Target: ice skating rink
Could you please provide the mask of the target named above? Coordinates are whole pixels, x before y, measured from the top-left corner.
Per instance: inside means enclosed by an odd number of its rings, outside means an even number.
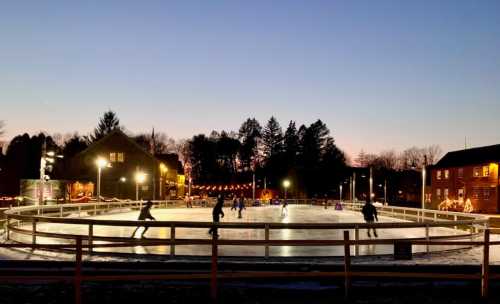
[[[243,218],[239,219],[237,211],[231,211],[229,206],[224,208],[225,217],[220,222],[260,222],[303,223],[362,223],[363,219],[361,213],[350,211],[338,211],[331,207],[325,210],[322,206],[288,205],[288,216],[281,216],[281,206],[249,207],[243,211]],[[168,221],[188,221],[211,222],[212,208],[189,208],[153,209],[151,213],[157,220]],[[272,229],[270,233],[270,239],[334,239],[338,240],[343,238],[343,230],[279,229]],[[343,247],[339,246],[319,247],[276,246],[270,248],[270,255],[286,257],[295,256],[343,256]],[[425,237],[425,228],[397,228],[378,230],[378,237],[382,239]],[[259,246],[219,246],[219,256],[264,256],[264,247]],[[219,229],[220,239],[264,239],[264,229]],[[51,223],[39,223],[37,231],[87,235],[88,227],[84,225],[56,224]],[[136,246],[134,247],[94,249],[99,252],[114,252],[144,254],[170,254],[170,246],[159,246],[151,247]],[[93,235],[98,236],[131,237],[134,227],[125,227],[103,226],[95,225]],[[176,238],[187,238],[206,239],[210,238],[207,229],[191,228],[176,228]],[[189,246],[176,246],[176,255],[211,255],[211,246]],[[360,255],[393,254],[393,245],[360,245]],[[87,218],[113,220],[136,220],[140,211],[126,211]],[[170,227],[160,228],[149,228],[145,237],[169,239],[170,235]],[[445,235],[456,235],[465,233],[448,228],[430,228],[430,236]],[[404,221],[379,215],[379,222],[402,222]],[[37,243],[54,243],[54,239],[38,237]],[[413,252],[422,252],[426,250],[425,246],[413,246]],[[437,251],[452,248],[448,247],[433,246],[430,250]],[[360,230],[360,239],[369,239],[365,230]],[[27,238],[23,241],[29,242],[30,236],[20,236],[16,239]],[[140,228],[137,234],[139,238],[143,228]],[[350,236],[354,237],[354,231],[350,231]]]

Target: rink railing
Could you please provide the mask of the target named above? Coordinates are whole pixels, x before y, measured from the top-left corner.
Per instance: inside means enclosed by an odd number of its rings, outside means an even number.
[[[138,226],[170,228],[170,256],[175,256],[176,245],[204,245],[206,240],[176,239],[176,228],[204,228],[209,229],[215,225],[211,222],[167,221],[106,220],[88,218],[86,217],[115,212],[125,212],[142,208],[144,202],[139,201],[126,202],[87,203],[17,207],[4,212],[6,217],[5,226],[5,238],[9,241],[12,232],[31,237],[31,245],[36,246],[38,237],[61,239],[72,239],[80,235],[88,243],[90,253],[97,246],[94,242],[125,242],[122,247],[131,247],[136,245],[130,238],[97,235],[93,232],[96,226],[130,227],[134,228]],[[336,230],[354,230],[354,241],[360,241],[360,231],[367,228],[386,229],[420,228],[425,229],[425,237],[411,239],[416,240],[457,239],[472,238],[488,227],[488,218],[481,215],[450,213],[433,210],[423,210],[411,208],[393,207],[377,207],[380,214],[397,218],[401,218],[416,221],[381,223],[293,223],[235,222],[223,222],[216,225],[218,229],[264,229],[264,239],[259,241],[258,245],[264,247],[264,257],[269,257],[269,246],[282,246],[272,244],[270,238],[270,231],[282,229],[323,230],[327,229]],[[68,233],[42,232],[37,229],[38,223],[53,223],[71,225],[83,225],[87,227],[85,235]],[[430,236],[430,228],[441,227],[455,229],[457,233],[450,235],[444,235]],[[180,205],[178,201],[154,201],[154,208],[167,208]],[[343,208],[354,211],[361,209],[361,204],[353,203],[342,203]],[[304,246],[314,245],[317,240],[306,240]],[[358,256],[361,248],[356,244],[354,254]],[[388,241],[399,241],[402,239],[384,239]],[[430,247],[426,246],[426,252],[430,252]],[[160,242],[165,239],[153,239]],[[199,242],[195,244],[185,244],[191,242]]]
[[[467,214],[445,214],[432,210],[421,210],[397,207],[379,207],[379,214],[414,219],[416,222],[371,223],[231,223],[156,221],[97,220],[83,217],[112,212],[136,210],[142,207],[143,202],[112,202],[108,203],[89,203],[46,206],[36,206],[13,208],[5,212],[6,218],[6,238],[15,233],[31,236],[31,242],[27,244],[0,244],[0,248],[23,248],[51,250],[60,250],[66,252],[74,252],[76,259],[74,276],[59,276],[55,273],[47,276],[0,276],[0,281],[31,281],[37,279],[75,282],[75,303],[81,303],[81,284],[86,281],[157,280],[210,280],[212,298],[216,299],[218,281],[222,279],[230,279],[295,277],[299,278],[336,277],[344,278],[346,296],[348,296],[352,279],[372,277],[391,278],[481,280],[481,295],[485,298],[488,294],[489,280],[500,280],[500,274],[490,274],[489,265],[489,246],[500,245],[500,242],[490,242],[490,234],[487,217]],[[351,248],[353,247],[355,256],[359,254],[359,247],[369,245],[394,245],[403,243],[426,246],[428,253],[431,246],[460,246],[464,247],[483,246],[483,257],[480,274],[402,272],[380,272],[352,271],[351,266]],[[170,257],[175,257],[175,247],[184,245],[205,245],[211,247],[211,267],[209,271],[191,273],[153,274],[85,275],[82,270],[82,254],[94,254],[96,249],[143,246],[170,246]],[[344,250],[344,271],[331,272],[283,271],[218,271],[219,246],[261,246],[265,248],[264,258],[269,258],[269,248],[275,246],[342,246]],[[258,229],[264,229],[264,239],[220,239],[216,237],[201,239],[178,239],[175,233],[177,228]],[[170,227],[170,237],[162,239],[133,239],[125,237],[115,237],[99,236],[94,234],[94,226],[141,227]],[[330,240],[326,239],[271,239],[269,232],[274,229],[335,229],[343,231],[343,239]],[[358,231],[368,228],[386,229],[401,228],[424,228],[427,235],[423,238],[383,239],[360,240]],[[72,225],[85,225],[88,231],[85,235],[37,231],[37,223],[56,223]],[[428,230],[433,227],[444,227],[453,228],[465,233],[458,235],[430,236]],[[42,244],[36,241],[38,237],[62,239],[66,244]],[[175,206],[175,201],[154,202],[156,208],[161,208]],[[355,211],[359,210],[360,204],[345,203],[342,207]],[[354,229],[354,240],[349,231]]]
[[[0,248],[29,248],[33,250],[72,250],[75,255],[75,266],[73,275],[60,275],[58,270],[51,271],[47,270],[45,275],[0,275],[0,282],[31,283],[35,281],[52,282],[72,282],[74,286],[74,300],[76,304],[82,304],[82,286],[83,282],[164,280],[210,280],[210,295],[213,301],[217,299],[219,280],[229,279],[282,278],[344,278],[344,293],[347,298],[350,294],[352,278],[391,278],[445,280],[455,280],[480,281],[480,292],[482,298],[488,298],[490,280],[500,280],[500,273],[491,273],[489,252],[491,246],[500,245],[500,241],[490,241],[490,229],[485,229],[481,241],[456,241],[404,239],[399,241],[378,239],[362,240],[351,240],[349,230],[344,231],[342,240],[271,240],[264,242],[257,240],[221,240],[216,237],[206,240],[183,240],[183,244],[200,244],[211,245],[210,270],[182,273],[177,272],[164,274],[140,274],[126,273],[102,275],[88,275],[83,272],[83,254],[91,255],[91,243],[84,244],[82,235],[67,239],[73,241],[72,243],[60,244],[0,244]],[[429,272],[383,271],[360,271],[352,270],[351,255],[351,246],[386,244],[395,244],[399,242],[405,242],[412,245],[424,245],[428,246],[437,245],[445,246],[450,245],[481,246],[483,251],[480,266],[480,272],[474,273],[441,272],[437,273]],[[257,246],[262,244],[278,246],[342,246],[344,250],[344,266],[342,271],[218,271],[218,246],[237,245]],[[177,240],[155,240],[145,239],[129,241],[127,245],[146,246],[170,245],[175,244]],[[119,247],[123,244],[98,244],[99,247]]]

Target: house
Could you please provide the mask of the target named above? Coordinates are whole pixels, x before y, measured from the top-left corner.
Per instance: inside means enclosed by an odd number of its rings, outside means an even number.
[[[498,168],[500,161],[500,145],[488,146],[456,151],[447,153],[437,164],[429,168],[431,175],[431,183],[430,192],[426,196],[430,198],[431,208],[443,210],[448,210],[469,212],[492,213],[500,213],[499,180]]]
[[[100,195],[105,198],[132,199],[153,199],[160,200],[177,197],[182,197],[184,193],[184,178],[182,165],[176,154],[168,154],[154,155],[144,149],[131,138],[120,130],[114,130],[104,137],[90,145],[87,149],[74,156],[70,161],[67,179],[72,181],[70,193],[72,199],[90,195],[97,196],[97,182],[99,173],[97,159],[101,160],[100,181]]]

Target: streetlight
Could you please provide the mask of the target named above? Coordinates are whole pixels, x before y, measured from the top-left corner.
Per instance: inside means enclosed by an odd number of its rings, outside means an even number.
[[[163,176],[167,174],[168,170],[168,167],[163,163],[161,163],[159,167],[160,167],[160,172],[159,189],[159,195],[161,200],[162,198],[162,191],[164,187],[163,186]]]
[[[101,173],[102,169],[108,166],[108,161],[105,159],[101,157],[98,157],[96,160],[97,170],[98,168],[97,179],[97,202],[100,202],[101,194]]]
[[[421,207],[423,209],[425,209],[425,191],[426,175],[427,157],[427,155],[424,155],[424,162],[422,168],[422,182]]]
[[[342,191],[343,187],[342,182],[339,186],[339,191],[340,189],[339,194],[339,200],[341,203],[342,199]]]
[[[374,168],[370,167],[370,172],[369,170],[370,175],[369,180],[369,201],[372,202],[374,196],[373,189],[373,169]]]
[[[140,200],[139,199],[139,184],[142,184],[146,179],[146,174],[142,172],[138,171],[135,175],[136,189],[136,201]]]
[[[46,147],[47,145],[45,136],[43,141],[40,162],[40,172],[39,185],[40,183],[39,190],[39,197],[38,204],[43,206],[44,200],[44,187],[45,181],[49,179],[49,175],[46,175],[46,170],[51,171],[52,169],[52,165],[55,161],[55,158],[63,158],[63,155],[58,155],[53,151],[46,151]]]
[[[286,202],[287,196],[287,190],[290,186],[291,184],[289,180],[287,179],[286,178],[283,182],[283,186],[285,191],[284,194],[284,198]]]

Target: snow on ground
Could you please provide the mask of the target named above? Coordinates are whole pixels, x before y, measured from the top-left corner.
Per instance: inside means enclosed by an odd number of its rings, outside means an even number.
[[[243,211],[243,218],[239,220],[237,211],[232,211],[227,206],[224,210],[226,215],[221,222],[270,222],[333,223],[352,223],[363,222],[362,216],[359,212],[333,210],[333,208],[325,209],[319,206],[297,206],[289,205],[287,216],[281,216],[281,206],[249,207]],[[211,221],[211,208],[173,208],[171,209],[152,209],[153,216],[158,220],[171,221]],[[327,256],[343,256],[343,248],[339,246],[321,247],[307,247],[281,246],[270,248],[270,255],[274,257]],[[343,230],[318,230],[280,229],[270,231],[270,239],[342,239]],[[220,229],[219,233],[223,239],[264,239],[264,229]],[[220,256],[234,256],[243,257],[264,255],[264,247],[236,246],[220,246],[219,251]],[[402,238],[425,237],[425,232],[423,228],[407,228],[403,229],[384,229],[378,231],[379,238]],[[37,230],[42,231],[86,235],[89,227],[82,225],[54,224],[39,224]],[[109,251],[125,253],[169,255],[169,246],[144,247],[140,245],[135,247],[98,249],[102,251]],[[135,227],[94,226],[94,236],[112,236],[129,237]],[[393,253],[393,245],[368,245],[360,247],[360,255],[384,255]],[[210,246],[176,246],[176,255],[211,255]],[[206,229],[178,228],[176,232],[176,238],[210,238]],[[138,211],[109,214],[91,217],[97,219],[130,220],[137,219]],[[170,227],[165,228],[150,228],[145,236],[152,238],[170,238]],[[442,235],[456,235],[457,231],[447,228],[433,228],[429,231],[431,236]],[[402,220],[380,216],[380,222],[402,222]],[[21,239],[26,243],[30,243],[30,237],[13,234],[14,238]],[[53,239],[38,237],[38,243],[54,243]],[[413,246],[413,252],[425,252],[425,246]],[[451,247],[432,246],[431,251],[441,251]],[[360,231],[360,239],[367,239],[366,231]],[[350,231],[351,238],[354,237],[354,231]],[[142,227],[137,233],[142,233]]]

